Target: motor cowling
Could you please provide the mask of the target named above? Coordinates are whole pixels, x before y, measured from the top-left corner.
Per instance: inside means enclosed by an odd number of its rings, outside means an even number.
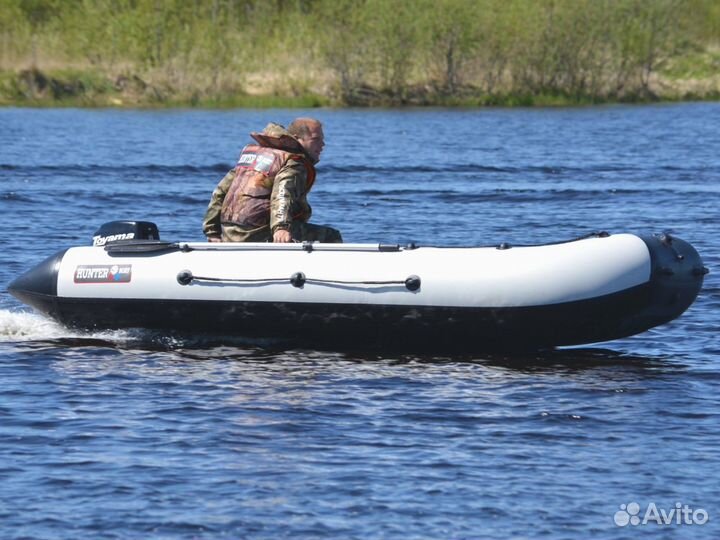
[[[93,235],[93,246],[104,246],[120,242],[125,243],[140,240],[160,240],[159,231],[155,223],[144,221],[112,221],[103,224]]]

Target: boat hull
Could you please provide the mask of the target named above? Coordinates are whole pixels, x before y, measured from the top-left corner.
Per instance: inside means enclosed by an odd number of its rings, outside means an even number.
[[[676,318],[691,305],[699,292],[705,271],[698,253],[689,244],[677,239],[620,235],[552,245],[497,249],[427,248],[390,250],[367,246],[324,249],[322,245],[276,249],[245,245],[208,251],[208,245],[170,244],[154,253],[119,249],[114,254],[100,248],[72,248],[54,255],[11,284],[11,291],[17,298],[69,326],[94,329],[138,327],[175,332],[204,332],[260,338],[276,338],[309,345],[359,348],[396,346],[409,349],[487,350],[540,348],[607,341],[633,335]]]

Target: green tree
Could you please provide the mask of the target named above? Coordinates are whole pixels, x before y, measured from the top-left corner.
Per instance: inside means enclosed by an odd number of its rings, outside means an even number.
[[[0,69],[6,69],[13,58],[17,57],[22,48],[22,44],[30,34],[30,29],[25,19],[25,13],[21,10],[17,0],[0,0]]]
[[[41,28],[48,23],[51,19],[59,14],[61,8],[61,4],[60,0],[20,0],[18,6],[25,19],[29,24],[31,29],[31,55],[33,68],[37,68],[38,50],[38,41]]]
[[[377,64],[382,87],[392,95],[404,97],[408,76],[413,70],[418,42],[418,17],[416,13],[416,3],[412,0],[398,0],[391,2],[384,0],[367,0],[364,6],[366,14],[369,33],[370,51]]]
[[[364,2],[353,0],[318,0],[310,14],[316,18],[319,27],[324,30],[318,34],[317,40],[320,56],[326,64],[336,75],[338,79],[340,96],[343,101],[353,103],[356,99],[356,92],[365,79],[368,69],[370,51],[369,40],[369,23]]]
[[[484,36],[481,34],[482,24],[488,17],[487,9],[490,2],[469,2],[465,0],[427,0],[417,4],[423,16],[420,29],[422,36],[421,47],[426,51],[429,65],[441,74],[442,86],[449,93],[454,93],[461,82],[464,67],[475,54]]]

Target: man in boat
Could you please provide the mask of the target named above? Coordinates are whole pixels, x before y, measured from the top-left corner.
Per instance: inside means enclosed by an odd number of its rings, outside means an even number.
[[[287,128],[271,122],[261,133],[251,132],[251,136],[257,143],[249,144],[244,147],[236,166],[226,174],[213,192],[203,223],[203,230],[209,242],[264,242],[268,241],[284,243],[296,241],[342,242],[340,232],[334,228],[307,223],[312,213],[306,197],[315,180],[316,173],[314,165],[318,162],[324,146],[324,136],[321,123],[313,118],[297,118]]]

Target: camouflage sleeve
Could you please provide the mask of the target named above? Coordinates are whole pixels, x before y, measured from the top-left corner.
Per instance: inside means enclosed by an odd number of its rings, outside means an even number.
[[[222,233],[221,226],[221,213],[224,200],[227,193],[231,185],[235,175],[235,170],[231,169],[223,178],[212,193],[211,199],[204,217],[203,224],[203,232],[208,238],[213,237],[221,237]]]
[[[306,189],[307,169],[301,161],[289,160],[278,172],[275,178],[271,197],[270,226],[273,233],[278,229],[289,229],[293,219],[307,219],[309,215],[309,206],[305,197]]]

